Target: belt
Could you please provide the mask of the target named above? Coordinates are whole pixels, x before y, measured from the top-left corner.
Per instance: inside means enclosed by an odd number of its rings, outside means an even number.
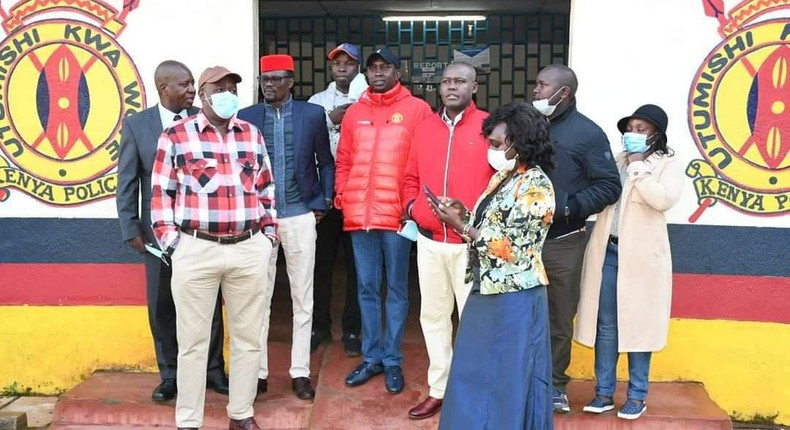
[[[618,245],[619,240],[618,236],[610,235],[608,239],[608,242],[612,244]]]
[[[182,232],[193,237],[217,243],[221,245],[230,244],[236,244],[242,242],[251,238],[260,231],[260,227],[256,226],[251,229],[247,230],[240,234],[232,235],[217,235],[198,230],[186,228],[181,229]]]

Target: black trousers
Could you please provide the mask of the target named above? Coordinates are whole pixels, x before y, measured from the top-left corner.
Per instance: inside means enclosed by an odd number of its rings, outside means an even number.
[[[331,313],[331,301],[336,258],[338,249],[341,244],[344,248],[346,264],[346,283],[345,302],[342,315],[342,332],[345,336],[351,334],[359,336],[361,329],[360,310],[357,295],[357,278],[350,235],[342,230],[343,219],[341,211],[333,207],[316,226],[317,233],[316,254],[314,273],[314,290],[313,331],[323,333],[330,333],[332,324]]]
[[[146,254],[145,261],[147,292],[147,299],[149,323],[153,338],[157,362],[161,379],[176,379],[178,348],[176,329],[176,313],[171,288],[171,268],[152,255]],[[225,375],[223,352],[224,330],[220,294],[218,296],[211,327],[211,332],[207,370],[207,378],[214,378]]]
[[[548,294],[551,347],[552,357],[552,376],[553,388],[563,390],[571,378],[565,373],[571,361],[571,350],[573,331],[573,320],[575,316],[580,296],[580,282],[582,265],[587,239],[585,232],[578,232],[568,236],[546,240],[543,248],[542,259],[549,279]]]

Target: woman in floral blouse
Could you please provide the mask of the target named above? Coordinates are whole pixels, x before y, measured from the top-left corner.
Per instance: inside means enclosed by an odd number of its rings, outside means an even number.
[[[439,429],[519,429],[540,430],[553,428],[550,382],[551,366],[547,293],[548,281],[541,258],[543,244],[553,216],[554,206],[553,186],[543,170],[552,168],[553,148],[550,141],[548,123],[531,105],[511,103],[498,108],[483,124],[483,132],[489,141],[488,161],[497,171],[472,212],[454,198],[442,198],[439,205],[431,203],[438,218],[466,238],[470,245],[467,276],[472,278],[473,285],[460,322]]]

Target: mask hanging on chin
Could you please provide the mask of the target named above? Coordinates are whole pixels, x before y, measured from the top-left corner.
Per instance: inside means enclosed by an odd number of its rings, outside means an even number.
[[[237,95],[225,90],[224,92],[212,94],[209,99],[209,103],[213,111],[221,118],[228,119],[235,115],[238,111],[239,105],[239,100]]]
[[[549,101],[562,91],[566,86],[562,86],[553,94],[549,97],[544,99],[538,100],[533,100],[532,103],[533,107],[544,116],[548,117],[552,115],[556,109],[558,105],[564,97],[561,97],[557,104],[551,105]]]
[[[503,151],[498,150],[491,148],[488,149],[487,158],[489,163],[496,171],[511,170],[515,168],[516,161],[516,157],[509,159],[506,158],[506,153],[514,146],[512,145]]]

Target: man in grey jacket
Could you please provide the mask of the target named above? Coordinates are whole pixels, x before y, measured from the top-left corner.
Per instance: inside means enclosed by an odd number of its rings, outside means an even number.
[[[177,391],[176,376],[178,349],[176,334],[175,306],[171,292],[171,269],[167,262],[146,251],[145,245],[157,247],[151,228],[151,177],[159,135],[170,125],[199,111],[192,106],[195,95],[194,79],[189,69],[182,63],[167,60],[161,63],[155,70],[155,82],[160,103],[124,119],[122,125],[116,202],[123,240],[133,249],[145,257],[146,293],[149,320],[161,382],[152,393],[153,401],[166,401],[174,398]],[[208,365],[207,387],[221,394],[228,395],[229,383],[224,370],[223,347],[223,327],[221,302],[218,296],[213,320]]]

